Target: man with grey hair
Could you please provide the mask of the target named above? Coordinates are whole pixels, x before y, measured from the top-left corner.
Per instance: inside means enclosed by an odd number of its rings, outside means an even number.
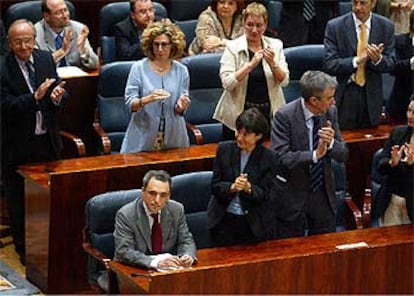
[[[270,197],[273,202],[276,219],[276,238],[304,236],[306,228],[309,235],[334,232],[336,221],[336,208],[335,187],[331,165],[331,158],[341,163],[346,160],[348,151],[341,135],[338,124],[334,97],[337,83],[335,78],[321,71],[306,71],[300,81],[302,96],[280,108],[273,117],[271,135],[272,147],[280,158],[281,166],[276,173],[270,193]]]
[[[143,268],[166,269],[178,269],[184,267],[190,267],[196,260],[196,247],[192,235],[189,230],[185,218],[183,205],[170,199],[171,189],[171,177],[164,171],[149,170],[144,176],[141,197],[122,207],[117,213],[115,223],[114,239],[115,241],[115,259],[128,264],[138,266]]]
[[[13,22],[8,29],[8,40],[10,51],[1,61],[0,107],[1,113],[1,159],[2,179],[10,218],[13,239],[16,251],[20,255],[20,259],[24,264],[25,258],[25,227],[24,179],[16,171],[19,165],[36,162],[44,162],[58,159],[62,148],[56,116],[59,109],[63,107],[69,97],[64,88],[65,82],[60,79],[56,72],[56,65],[51,54],[46,51],[35,49],[35,30],[33,24],[25,19],[20,19]]]

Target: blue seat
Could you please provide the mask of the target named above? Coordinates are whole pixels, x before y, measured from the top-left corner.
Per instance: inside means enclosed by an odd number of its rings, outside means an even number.
[[[184,115],[186,120],[191,144],[215,143],[221,141],[222,137],[222,124],[212,118],[214,112],[218,101],[223,91],[219,73],[221,53],[210,53],[191,56],[183,58],[182,62],[188,69],[190,77],[190,94],[191,104]]]
[[[5,26],[7,30],[12,22],[18,19],[23,19],[21,18],[27,19],[34,24],[43,18],[41,6],[41,0],[37,0],[33,1],[26,1],[13,4],[9,6],[6,12],[6,17]],[[65,1],[69,10],[71,19],[75,19],[75,8],[71,1]]]
[[[187,20],[175,21],[175,24],[178,25],[185,35],[186,46],[185,49],[185,54],[188,54],[188,48],[191,43],[195,37],[196,36],[195,29],[196,31],[197,21],[198,23],[197,19],[192,19],[194,20]]]
[[[285,97],[286,103],[292,101],[301,96],[300,80],[302,76],[306,71],[311,70],[318,70],[323,71],[324,48],[324,44],[314,44],[310,45],[303,45],[291,47],[284,49],[285,58],[289,68],[290,72],[290,80],[289,84],[282,89]]]
[[[192,0],[190,5],[189,2],[181,0],[169,0],[169,16],[173,21],[192,20],[197,20],[202,11],[206,9],[210,4],[211,0]]]
[[[212,171],[200,171],[189,173],[178,175],[172,177],[172,189],[171,198],[183,204],[185,209],[186,219],[189,229],[193,236],[198,250],[199,249],[207,248],[211,246],[209,239],[207,224],[207,208],[212,192],[211,194]]]
[[[343,15],[347,13],[352,11],[352,2],[350,1],[339,1],[338,4],[337,14],[338,16]]]
[[[113,35],[113,28],[115,24],[129,16],[130,10],[130,5],[128,0],[123,2],[117,2],[109,3],[105,5],[101,8],[99,13],[100,29],[100,37],[102,58],[102,62],[105,64],[116,60],[116,48],[115,39]],[[167,18],[168,14],[166,8],[162,4],[157,2],[153,2],[153,5],[155,12],[156,19],[160,19]]]
[[[369,208],[373,211],[365,213],[364,219],[366,222],[367,226],[379,226],[379,215],[376,211],[376,201],[377,203],[376,197],[383,182],[385,178],[385,176],[379,172],[378,167],[379,167],[379,163],[383,149],[379,148],[373,155],[371,169],[371,189],[367,191],[366,197],[370,202]]]
[[[88,255],[88,280],[92,288],[97,292],[105,292],[111,294],[117,293],[117,287],[115,277],[111,272],[108,266],[108,262],[114,257],[114,241],[113,234],[115,222],[115,217],[118,210],[123,206],[141,196],[141,189],[132,189],[130,190],[125,190],[109,192],[97,195],[88,200],[85,206],[85,226],[83,232],[83,241],[82,246],[84,250]]]
[[[268,27],[267,29],[271,36],[276,37],[279,35],[280,30],[281,16],[281,12],[283,7],[283,3],[280,1],[270,0],[272,1],[268,1],[267,5],[267,9],[269,16]]]
[[[335,182],[335,186],[336,204],[337,208],[336,227],[336,231],[344,231],[346,227],[345,226],[345,221],[346,199],[346,171],[345,164],[335,161],[333,158],[331,161],[332,165],[332,169],[334,176]]]
[[[97,292],[102,291],[113,294],[118,292],[115,277],[111,272],[108,266],[108,262],[113,259],[115,249],[113,233],[114,229],[116,213],[121,207],[134,200],[141,197],[141,189],[129,189],[109,192],[97,195],[88,200],[85,206],[85,226],[83,232],[83,240],[82,247],[88,255],[88,279],[91,286]],[[207,207],[211,194],[211,187],[212,171],[200,171],[174,176],[172,178],[171,198],[183,204],[184,206],[187,224],[193,236],[198,249],[206,248],[210,246],[207,227]]]
[[[130,69],[134,62],[135,61],[122,61],[106,64],[101,68],[98,80],[97,101],[97,109],[93,125],[95,130],[99,135],[101,146],[101,153],[106,154],[115,153],[119,153],[126,130],[130,120],[130,114],[125,106],[124,97],[125,88]]]

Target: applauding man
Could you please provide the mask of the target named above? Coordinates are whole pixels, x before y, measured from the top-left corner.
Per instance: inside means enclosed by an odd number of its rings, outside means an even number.
[[[55,116],[56,110],[62,106],[66,100],[67,95],[64,88],[64,82],[61,82],[56,72],[56,66],[51,54],[46,51],[34,49],[35,43],[35,30],[33,24],[26,20],[22,19],[13,22],[9,28],[8,35],[9,45],[11,52],[6,55],[1,65],[1,131],[2,159],[1,163],[3,183],[7,200],[8,210],[11,220],[12,234],[16,250],[24,264],[25,251],[24,240],[24,179],[16,172],[18,165],[26,163],[48,161],[57,159],[62,146]]]
[[[43,19],[35,24],[36,32],[36,44],[40,49],[52,51],[55,62],[60,66],[68,66],[72,65],[89,69],[95,69],[99,66],[99,61],[98,57],[92,48],[88,40],[89,30],[87,26],[76,21],[70,20],[70,16],[68,8],[64,0],[42,0],[42,5]]]

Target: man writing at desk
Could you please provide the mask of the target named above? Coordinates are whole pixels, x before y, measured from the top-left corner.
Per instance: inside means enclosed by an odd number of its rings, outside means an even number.
[[[186,223],[183,205],[175,201],[170,200],[171,184],[171,177],[164,171],[159,171],[151,170],[144,175],[141,197],[126,205],[119,210],[116,216],[114,236],[115,242],[115,259],[128,264],[145,268],[164,269],[175,269],[183,267],[190,267],[196,260],[196,248],[195,243]],[[177,255],[170,254],[176,250]]]

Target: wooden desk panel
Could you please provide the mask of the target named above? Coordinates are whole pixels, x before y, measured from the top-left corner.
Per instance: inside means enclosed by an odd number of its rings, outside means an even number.
[[[122,154],[70,159],[47,163],[26,165],[20,167],[20,172],[25,178],[26,202],[27,247],[26,256],[27,267],[26,271],[28,279],[32,281],[45,292],[52,293],[68,293],[86,290],[88,286],[86,279],[86,256],[81,247],[81,231],[84,225],[84,206],[87,200],[97,194],[113,190],[140,188],[143,175],[148,169],[165,169],[173,175],[187,172],[203,170],[211,170],[216,150],[216,144],[207,144],[186,148],[166,150],[158,152],[144,152],[132,154]],[[358,133],[344,133],[345,140],[351,142],[350,151],[355,143],[362,143],[367,131]],[[351,183],[352,176],[357,174],[348,174]],[[39,202],[43,206],[35,206]]]
[[[252,245],[198,250],[199,263],[190,269],[163,273],[139,269],[116,262],[111,262],[110,267],[117,273],[121,294],[147,293],[152,294],[308,294],[386,294],[391,293],[414,294],[414,225],[395,226],[397,227],[376,228],[315,236],[311,237],[269,241]],[[362,242],[369,244],[367,248],[340,250],[336,249],[337,245]]]
[[[358,130],[346,130],[342,131],[343,137],[349,149],[349,158],[346,164],[347,181],[347,190],[358,207],[361,211],[363,207],[363,199],[365,192],[365,188],[370,188],[370,178],[372,161],[372,157],[375,151],[377,151],[388,137],[391,130],[392,130],[392,126],[388,125],[382,125],[375,128],[362,129]]]
[[[20,173],[25,177],[26,203],[26,274],[28,279],[41,288],[43,292],[52,293],[70,293],[84,291],[89,288],[87,281],[87,258],[81,247],[82,239],[81,235],[84,224],[84,207],[88,199],[97,194],[113,190],[137,188],[141,187],[142,176],[150,169],[165,169],[173,175],[188,172],[203,170],[211,170],[216,148],[215,143],[187,148],[165,150],[161,152],[145,152],[133,154],[110,155],[63,160],[54,162],[26,165],[20,167]]]

